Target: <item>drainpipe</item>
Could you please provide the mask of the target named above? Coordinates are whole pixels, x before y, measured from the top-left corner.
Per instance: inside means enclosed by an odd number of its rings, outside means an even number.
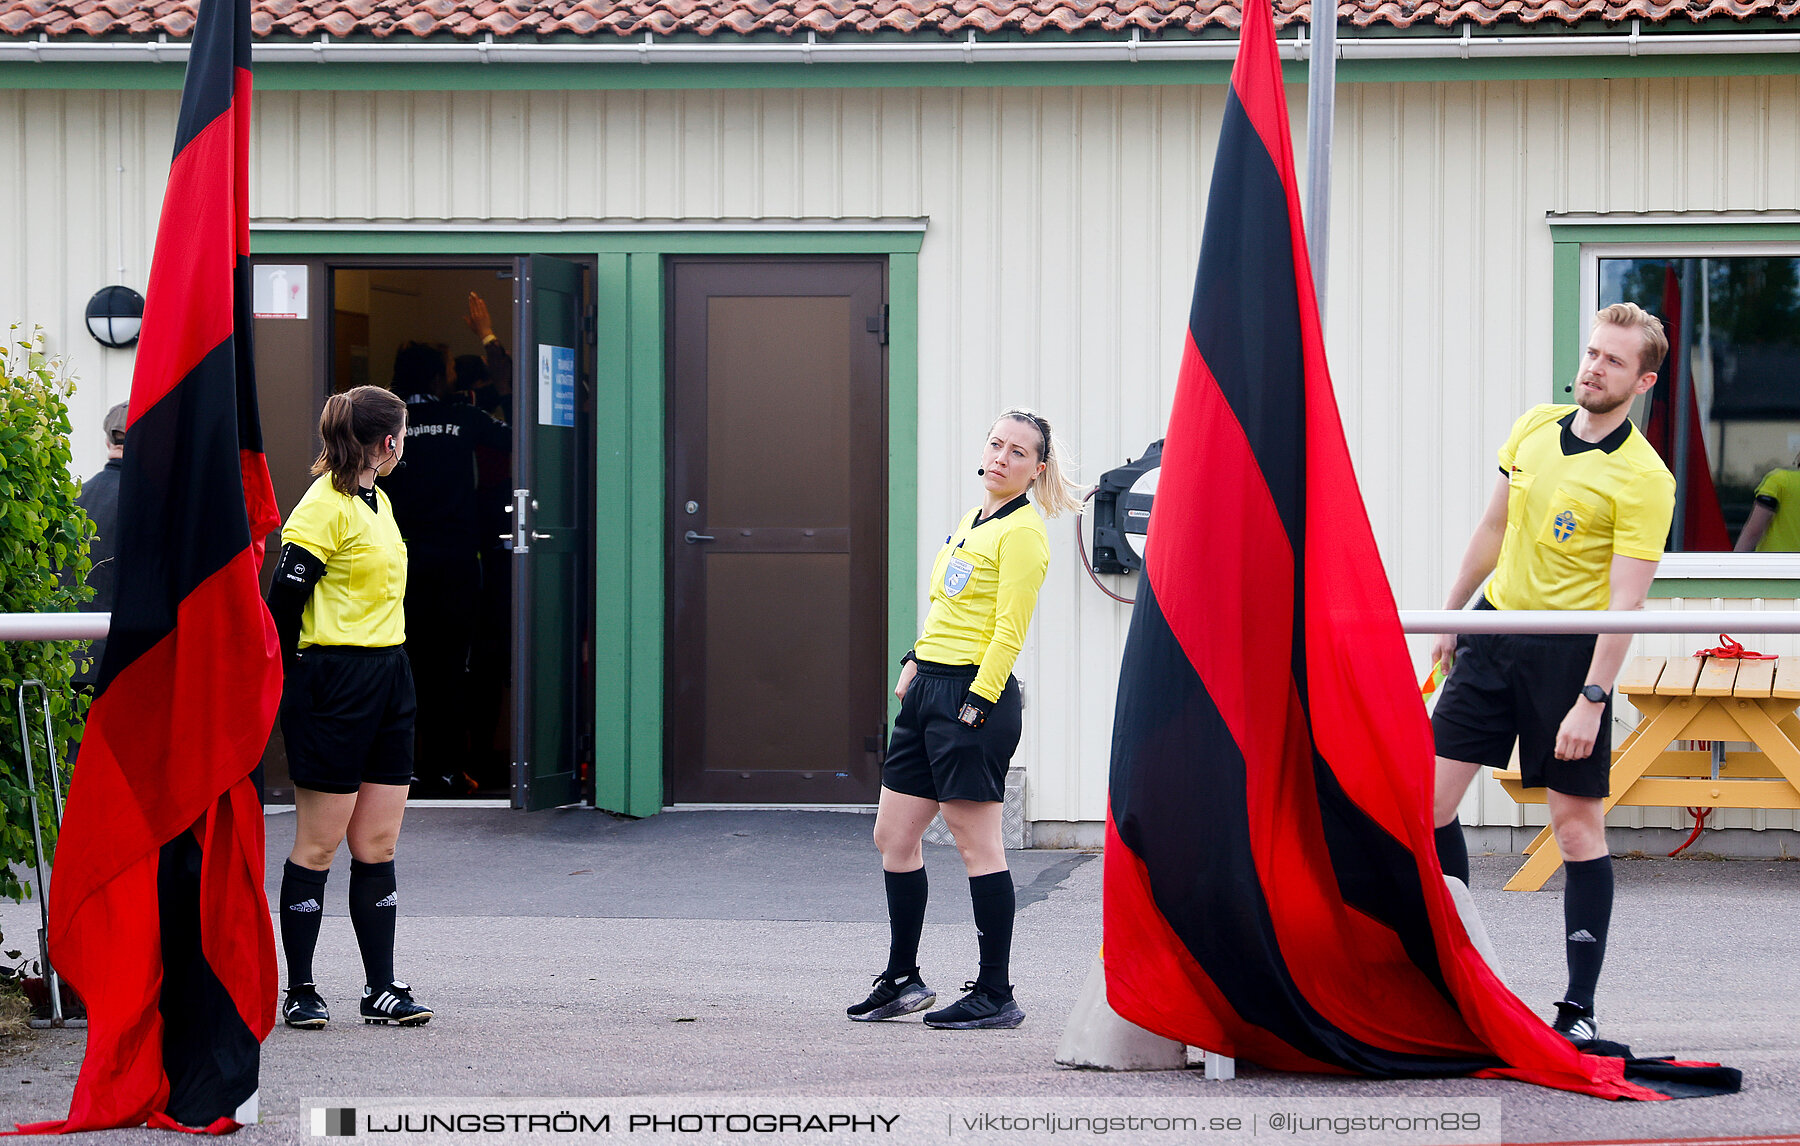
[[[1330,194],[1335,100],[1336,28],[1338,17],[1337,0],[1311,0],[1313,38],[1308,47],[1308,92],[1309,106],[1307,133],[1308,178],[1305,199],[1305,226],[1320,323],[1324,326],[1328,272]]]

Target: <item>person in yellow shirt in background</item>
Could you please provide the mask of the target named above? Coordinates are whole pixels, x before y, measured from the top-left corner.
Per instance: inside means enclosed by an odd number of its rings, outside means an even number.
[[[1665,464],[1629,419],[1630,402],[1653,387],[1668,344],[1658,318],[1626,302],[1598,312],[1575,379],[1576,404],[1536,406],[1517,421],[1499,453],[1501,475],[1451,586],[1447,608],[1462,609],[1492,572],[1476,609],[1570,610],[1641,609],[1660,560],[1673,515],[1675,481]],[[1630,634],[1441,636],[1434,655],[1450,671],[1432,716],[1437,755],[1434,812],[1437,850],[1444,873],[1468,882],[1470,865],[1457,808],[1480,767],[1506,767],[1516,738],[1524,787],[1545,787],[1552,831],[1566,861],[1565,944],[1570,982],[1553,1026],[1578,1045],[1597,1037],[1593,1001],[1612,910],[1613,876],[1601,806],[1610,789],[1611,689],[1632,638]]]
[[[404,645],[407,554],[390,501],[374,482],[403,463],[407,405],[397,396],[378,387],[361,386],[328,398],[319,425],[323,448],[311,471],[319,477],[298,502],[283,528],[283,546],[268,598],[284,655],[284,689],[280,716],[296,804],[296,839],[279,888],[280,929],[290,977],[281,1016],[290,1027],[318,1030],[329,1022],[329,1012],[313,981],[312,959],[319,931],[325,885],[336,849],[347,837],[352,857],[348,906],[366,975],[359,1012],[366,1023],[421,1025],[433,1016],[393,974],[397,889],[394,854],[412,778],[415,700],[413,679]]]
[[[940,809],[967,870],[979,943],[979,973],[958,1002],[924,1016],[927,1026],[954,1029],[1015,1028],[1025,1019],[1008,978],[1015,898],[1001,837],[1005,775],[1021,735],[1021,699],[1011,671],[1020,653],[1050,559],[1047,533],[1039,507],[1051,516],[1079,507],[1079,492],[1063,471],[1064,448],[1045,418],[1025,409],[1012,409],[991,426],[978,472],[985,488],[982,503],[963,517],[936,557],[931,577],[929,611],[915,648],[905,655],[895,693],[901,701],[885,763],[873,837],[882,858],[891,929],[889,962],[867,999],[846,1009],[852,1021],[880,1021],[921,1010],[937,999],[920,975],[916,958],[929,892],[920,841]]]
[[[1769,472],[1758,485],[1754,493],[1754,506],[1733,548],[1738,552],[1800,552],[1800,468],[1778,468]],[[1795,465],[1800,467],[1800,457],[1796,457]]]

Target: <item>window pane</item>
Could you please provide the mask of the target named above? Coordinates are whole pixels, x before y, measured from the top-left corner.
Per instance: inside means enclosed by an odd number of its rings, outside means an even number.
[[[1634,407],[1633,419],[1678,477],[1677,508],[1669,546],[1671,552],[1746,549],[1800,551],[1800,257],[1756,257],[1599,259],[1600,306],[1629,300],[1664,318],[1672,347],[1653,390]]]

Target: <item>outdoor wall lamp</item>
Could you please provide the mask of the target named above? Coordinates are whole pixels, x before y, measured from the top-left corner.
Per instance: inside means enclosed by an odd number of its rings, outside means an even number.
[[[101,289],[89,300],[85,313],[86,324],[93,337],[104,347],[119,349],[128,348],[138,340],[145,306],[144,298],[137,291],[122,285],[111,285]]]

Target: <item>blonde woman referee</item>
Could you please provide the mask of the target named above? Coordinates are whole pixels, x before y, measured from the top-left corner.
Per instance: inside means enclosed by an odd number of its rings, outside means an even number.
[[[891,931],[889,962],[865,1000],[846,1009],[852,1021],[879,1021],[922,1010],[937,998],[920,976],[916,958],[929,891],[921,846],[923,832],[941,810],[967,869],[978,939],[979,971],[959,1001],[924,1016],[926,1025],[947,1029],[1014,1028],[1025,1016],[1013,995],[1009,966],[1015,900],[1000,831],[1005,776],[1021,735],[1021,696],[1011,671],[1020,653],[1049,562],[1048,538],[1040,508],[1052,516],[1079,506],[1078,492],[1062,472],[1062,446],[1044,417],[1026,409],[1011,409],[994,421],[981,454],[982,502],[963,517],[938,554],[931,577],[929,613],[914,649],[905,656],[895,692],[901,702],[885,764],[873,839],[882,856]]]

